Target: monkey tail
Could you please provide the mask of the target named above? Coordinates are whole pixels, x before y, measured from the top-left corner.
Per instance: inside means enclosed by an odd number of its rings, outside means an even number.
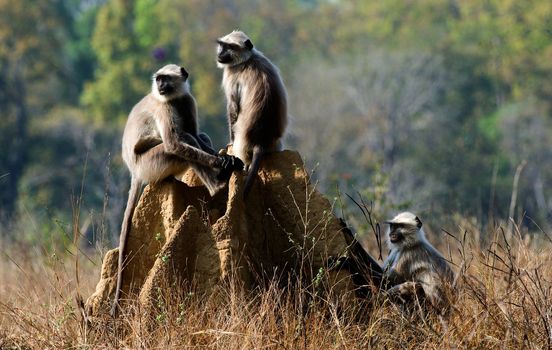
[[[383,269],[376,260],[372,258],[368,252],[363,248],[359,241],[355,238],[354,234],[343,219],[340,217],[340,224],[346,240],[351,257],[350,263],[355,273],[361,273],[377,287],[381,286],[383,278]]]
[[[247,198],[255,177],[256,177],[260,164],[260,162],[264,154],[264,149],[260,146],[256,145],[253,149],[252,161],[250,166],[248,172],[245,182],[243,195],[245,200]]]
[[[116,289],[112,307],[110,313],[112,317],[116,316],[119,305],[119,301],[122,285],[122,278],[123,266],[125,255],[126,246],[134,212],[139,196],[142,182],[132,176],[128,199],[121,228],[121,231],[119,241],[119,249],[118,268]]]

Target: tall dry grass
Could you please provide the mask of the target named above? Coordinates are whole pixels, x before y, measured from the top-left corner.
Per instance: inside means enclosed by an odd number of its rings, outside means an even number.
[[[116,320],[104,316],[87,325],[82,322],[75,300],[77,292],[87,297],[92,291],[99,275],[99,253],[89,259],[80,253],[79,280],[77,285],[74,258],[62,258],[25,247],[3,246],[0,261],[0,349],[110,349],[114,348],[163,349],[209,348],[218,349],[441,349],[445,348],[514,349],[545,349],[551,347],[552,289],[551,245],[548,239],[528,239],[516,231],[509,242],[505,242],[503,230],[498,227],[486,233],[491,242],[482,247],[472,237],[485,236],[480,233],[466,232],[452,233],[440,250],[448,252],[458,274],[457,297],[449,316],[444,318],[416,313],[408,315],[382,298],[376,303],[364,303],[349,295],[331,299],[313,292],[312,283],[301,281],[293,292],[285,291],[272,284],[268,287],[251,293],[243,293],[231,283],[222,286],[216,295],[204,296],[168,287],[160,291],[155,314],[146,315],[136,305]]]

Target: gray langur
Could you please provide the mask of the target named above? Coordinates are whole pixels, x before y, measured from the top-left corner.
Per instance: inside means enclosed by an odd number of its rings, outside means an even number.
[[[158,70],[153,76],[152,88],[150,93],[134,106],[129,115],[122,138],[122,157],[131,174],[131,184],[120,235],[117,282],[111,314],[115,316],[121,291],[123,266],[126,246],[132,218],[139,197],[142,184],[158,182],[168,177],[181,174],[191,167],[206,186],[211,196],[223,187],[234,169],[243,169],[243,163],[236,157],[224,155],[216,155],[209,138],[206,134],[198,132],[196,103],[189,91],[188,74],[184,68],[174,64],[169,64]]]
[[[428,301],[432,307],[439,312],[446,311],[450,301],[447,292],[453,286],[454,275],[447,261],[426,239],[421,220],[415,215],[409,212],[403,212],[387,222],[390,226],[387,235],[387,242],[390,252],[382,267],[363,249],[350,230],[342,220],[342,224],[345,238],[349,245],[349,257],[345,258],[335,259],[332,265],[347,269],[352,273],[353,283],[358,286],[357,295],[361,297],[366,297],[372,294],[370,290],[372,286],[383,291],[391,300],[399,302],[411,302],[419,298]]]
[[[454,279],[454,274],[451,269],[448,262],[426,239],[421,220],[415,215],[409,212],[404,212],[399,214],[391,220],[386,222],[390,225],[387,237],[387,241],[390,252],[383,266],[383,281],[391,286],[387,291],[388,295],[405,300],[421,295],[434,307],[438,310],[444,310],[449,304],[447,289],[452,286]]]
[[[248,171],[244,187],[244,198],[248,194],[254,178],[257,174],[262,156],[267,153],[281,150],[281,141],[287,125],[287,94],[278,69],[274,64],[259,51],[255,49],[249,37],[241,31],[234,31],[229,34],[218,39],[217,58],[217,66],[223,69],[222,87],[226,96],[230,138],[230,143],[234,154],[244,162]]]

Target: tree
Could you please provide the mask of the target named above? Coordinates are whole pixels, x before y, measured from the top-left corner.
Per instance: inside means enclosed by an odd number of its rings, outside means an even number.
[[[37,3],[25,0],[16,2],[1,0],[0,5],[0,102],[2,113],[3,127],[0,136],[0,146],[4,151],[0,157],[0,200],[2,214],[6,220],[12,218],[16,209],[15,204],[18,197],[18,184],[29,159],[29,126],[32,121],[38,119],[59,100],[59,96],[63,94],[64,87],[59,84],[59,77],[64,67],[64,61],[61,53],[65,35],[58,10],[63,7],[63,2],[54,0]]]
[[[87,83],[82,96],[82,103],[88,110],[94,122],[98,125],[108,125],[118,133],[121,129],[131,108],[149,89],[148,78],[155,67],[153,58],[149,60],[145,57],[151,57],[147,47],[142,46],[137,33],[135,23],[136,5],[144,2],[137,2],[125,0],[114,0],[103,5],[98,12],[95,29],[92,40],[92,46],[98,62],[94,81]],[[159,23],[149,22],[148,27],[155,27]],[[142,24],[141,31],[146,31]],[[141,41],[147,43],[146,38]]]

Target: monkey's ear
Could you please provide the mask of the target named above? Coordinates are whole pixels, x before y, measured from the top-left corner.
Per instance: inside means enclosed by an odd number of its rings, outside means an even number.
[[[254,47],[252,43],[248,38],[244,43],[245,47],[249,49],[250,50],[254,48],[252,47]]]
[[[180,67],[181,74],[184,79],[187,79],[189,75],[187,71],[184,69],[186,68]]]
[[[420,229],[422,227],[422,223],[420,219],[416,216],[415,220],[417,224],[418,229]]]

